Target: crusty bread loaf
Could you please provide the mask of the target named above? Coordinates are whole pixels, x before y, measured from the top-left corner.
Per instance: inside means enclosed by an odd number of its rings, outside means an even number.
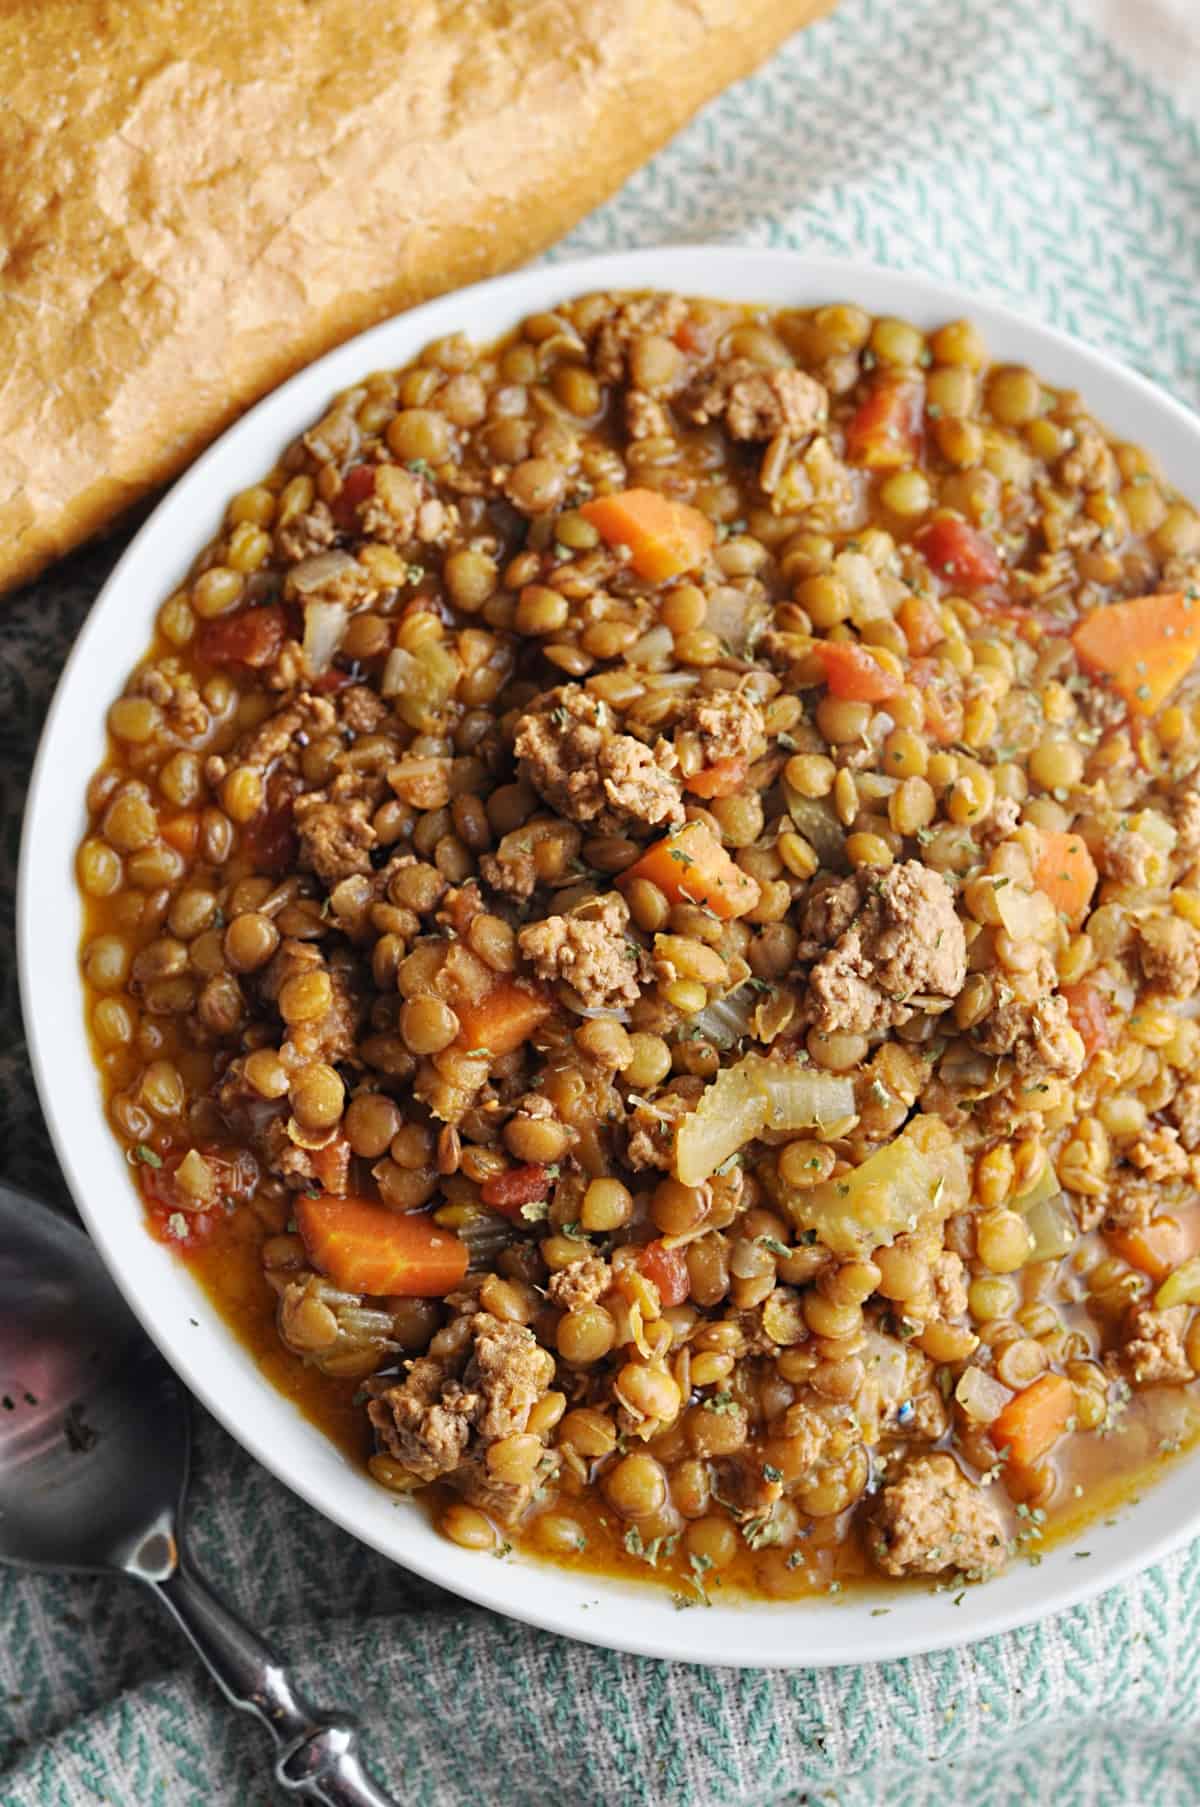
[[[0,590],[29,577],[177,471],[239,411],[287,375],[350,334],[419,300],[523,261],[607,195],[709,97],[753,67],[791,31],[828,8],[831,0],[0,0],[0,464]]]

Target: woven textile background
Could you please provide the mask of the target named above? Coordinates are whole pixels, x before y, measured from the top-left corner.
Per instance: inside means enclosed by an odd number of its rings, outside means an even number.
[[[598,1652],[491,1617],[405,1575],[314,1516],[207,1420],[200,1424],[193,1503],[195,1552],[206,1571],[290,1655],[313,1696],[356,1706],[369,1723],[379,1771],[412,1807],[503,1801],[528,1807],[958,1807],[1189,1807],[1200,1802],[1200,1543],[1128,1586],[1044,1625],[945,1656],[824,1673],[740,1674],[662,1664]],[[992,293],[1103,346],[1194,405],[1200,400],[1200,110],[1194,0],[843,0],[838,15],[795,40],[763,73],[723,98],[552,255],[682,240],[784,245],[931,272]],[[154,1609],[128,1586],[0,1572],[0,1802],[3,1806],[276,1807],[262,1735],[229,1712]],[[0,657],[0,931],[9,937],[20,813],[36,737],[61,661],[118,548],[110,545],[78,557],[4,608]],[[11,957],[0,961],[0,1170],[13,1181],[64,1198],[28,1076]]]

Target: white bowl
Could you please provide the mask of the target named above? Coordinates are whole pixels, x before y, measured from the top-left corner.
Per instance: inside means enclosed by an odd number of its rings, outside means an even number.
[[[517,1556],[499,1562],[458,1548],[437,1535],[420,1508],[398,1501],[353,1466],[270,1385],[178,1260],[147,1234],[127,1164],[107,1124],[85,1035],[78,959],[82,915],[74,873],[86,782],[103,755],[106,710],[149,643],[156,610],[220,526],[227,498],[259,477],[334,394],[371,370],[402,365],[431,340],[459,329],[486,343],[528,314],[590,289],[651,288],[776,305],[812,305],[845,299],[928,326],[968,313],[981,325],[995,358],[1026,363],[1056,385],[1078,388],[1108,428],[1155,451],[1172,481],[1186,492],[1200,466],[1200,421],[1149,383],[1104,356],[1005,308],[916,276],[773,251],[682,247],[539,267],[443,298],[370,330],[292,379],[227,432],[174,487],[136,536],[99,595],[63,673],[45,727],[28,798],[19,881],[19,961],[25,1020],[38,1089],[60,1160],[80,1212],[128,1302],[181,1378],[246,1448],[315,1508],[381,1553],[470,1600],[570,1637],[650,1656],[724,1665],[806,1667],[879,1660],[956,1645],[1035,1620],[1115,1584],[1200,1532],[1200,1499],[1192,1461],[1179,1464],[1130,1511],[1089,1529],[1086,1564],[1064,1546],[952,1601],[951,1592],[896,1589],[887,1596],[888,1616],[873,1616],[870,1597],[786,1603],[727,1603],[680,1614],[665,1591],[559,1570]]]

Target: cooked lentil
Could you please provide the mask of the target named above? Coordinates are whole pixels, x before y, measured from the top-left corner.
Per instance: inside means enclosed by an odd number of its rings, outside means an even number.
[[[968,321],[921,331],[849,306],[771,312],[670,296],[584,296],[479,352],[457,337],[345,394],[229,512],[109,716],[110,754],[91,785],[79,860],[88,1018],[111,1121],[138,1175],[151,1230],[187,1256],[274,1380],[397,1492],[428,1490],[444,1534],[472,1550],[518,1535],[557,1560],[641,1569],[695,1599],[714,1581],[790,1598],[866,1573],[988,1575],[1054,1523],[1073,1523],[1198,1426],[1192,1387],[1200,1357],[1200,1035],[1200,707],[1191,668],[1200,640],[1200,520],[1135,448],[1113,443],[1075,395],[988,357]]]

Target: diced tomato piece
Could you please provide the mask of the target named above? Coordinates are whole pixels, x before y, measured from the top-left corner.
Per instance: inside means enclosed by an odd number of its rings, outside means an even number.
[[[825,668],[826,680],[830,694],[841,699],[874,702],[883,701],[897,694],[904,686],[901,677],[886,669],[868,648],[856,642],[823,641],[814,646],[814,652]]]
[[[690,1282],[684,1249],[679,1247],[667,1248],[660,1239],[646,1245],[636,1261],[639,1272],[656,1286],[664,1308],[684,1303],[688,1297]]]
[[[172,1248],[185,1257],[195,1252],[210,1240],[220,1221],[220,1215],[215,1212],[168,1212],[155,1206],[147,1209],[147,1228],[154,1239]]]
[[[311,688],[319,694],[333,694],[357,681],[351,672],[336,666],[332,666],[313,680]]]
[[[292,819],[292,801],[289,796],[285,802],[265,810],[244,828],[242,844],[258,872],[266,874],[279,874],[294,866],[299,846]]]
[[[934,659],[915,660],[909,670],[913,681],[922,692],[925,711],[925,728],[939,745],[950,745],[961,737],[963,726],[963,708],[961,698],[953,687],[953,681]]]
[[[193,1252],[209,1240],[232,1206],[251,1196],[257,1180],[258,1167],[247,1151],[204,1148],[200,1149],[216,1178],[216,1194],[209,1208],[197,1212],[194,1199],[185,1196],[175,1177],[187,1150],[175,1148],[160,1156],[153,1148],[140,1144],[135,1152],[137,1182],[146,1208],[147,1223],[153,1237],[185,1255]]]
[[[685,788],[696,796],[707,799],[734,795],[744,785],[748,768],[746,760],[740,756],[730,756],[702,769],[684,780]]]
[[[947,514],[940,514],[918,531],[913,542],[934,574],[947,582],[957,591],[970,592],[994,585],[1004,577],[1004,567],[998,551],[991,540],[960,518]]]
[[[885,471],[906,468],[919,458],[923,436],[924,408],[924,384],[910,379],[890,375],[880,378],[849,420],[846,429],[846,457],[851,464],[871,470]]]
[[[501,1212],[517,1221],[521,1220],[522,1210],[527,1205],[544,1200],[548,1196],[551,1185],[551,1175],[545,1165],[531,1163],[505,1171],[482,1182],[480,1197],[483,1203],[490,1208]]]
[[[1098,1051],[1112,1045],[1107,1010],[1103,996],[1096,987],[1086,982],[1076,984],[1060,986],[1060,992],[1066,1003],[1071,1022],[1083,1040],[1088,1059]]]
[[[202,624],[196,636],[196,650],[199,658],[208,663],[220,665],[239,664],[258,669],[267,665],[278,656],[286,636],[285,612],[278,603],[245,609],[232,615]]]
[[[332,515],[338,527],[347,533],[357,527],[357,511],[359,504],[373,494],[375,486],[375,466],[367,464],[360,464],[349,471],[343,481],[341,490],[330,506]]]

